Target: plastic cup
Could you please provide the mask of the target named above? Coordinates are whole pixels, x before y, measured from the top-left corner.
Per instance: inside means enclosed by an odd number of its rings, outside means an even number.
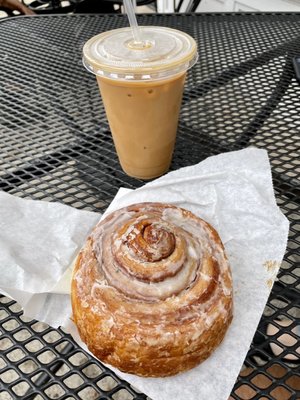
[[[151,179],[159,176],[168,171],[171,161],[176,138],[176,134],[184,84],[187,70],[195,64],[198,56],[196,42],[192,37],[180,31],[164,27],[147,26],[139,28],[143,43],[138,45],[133,41],[131,28],[125,28],[108,31],[93,37],[85,43],[83,50],[83,62],[87,69],[96,75],[97,80],[116,149],[122,169],[130,176],[142,179]]]

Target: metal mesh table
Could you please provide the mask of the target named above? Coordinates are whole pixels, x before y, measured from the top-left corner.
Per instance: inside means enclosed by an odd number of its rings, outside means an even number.
[[[187,32],[197,40],[201,59],[189,74],[185,90],[172,169],[196,163],[211,155],[252,145],[267,149],[270,157],[277,202],[290,221],[290,232],[287,252],[241,373],[231,394],[232,399],[300,399],[299,353],[300,297],[299,235],[300,219],[299,189],[300,173],[299,147],[300,117],[300,85],[295,78],[292,66],[292,58],[300,53],[300,14],[196,14],[190,15],[142,15],[138,17],[140,24],[170,26]],[[81,63],[81,47],[88,38],[99,32],[127,25],[126,19],[120,15],[69,15],[65,16],[22,17],[3,20],[0,24],[0,152],[1,156],[0,189],[21,197],[61,202],[83,210],[104,211],[120,187],[136,188],[144,182],[126,176],[120,169],[94,77],[85,71]],[[25,318],[17,304],[3,296],[0,303],[0,398],[45,399],[53,398],[70,399],[146,399],[145,395],[139,393],[79,348],[65,332]],[[285,344],[283,333],[288,333],[291,340],[290,347]],[[273,335],[266,334],[269,323],[276,330]],[[281,319],[288,320],[289,326],[283,329],[280,324]],[[274,345],[280,354],[273,355]]]

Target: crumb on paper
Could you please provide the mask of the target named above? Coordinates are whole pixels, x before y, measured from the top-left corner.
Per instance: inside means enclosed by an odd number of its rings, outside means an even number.
[[[266,269],[268,272],[272,272],[276,271],[279,266],[279,265],[278,261],[272,260],[267,260],[263,265]]]
[[[272,279],[268,279],[266,283],[269,289],[271,290],[274,282],[275,281],[271,278]]]

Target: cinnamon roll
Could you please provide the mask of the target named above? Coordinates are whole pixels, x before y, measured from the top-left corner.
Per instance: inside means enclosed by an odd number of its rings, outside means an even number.
[[[207,358],[221,342],[232,319],[232,284],[230,268],[218,233],[206,222],[185,209],[162,203],[140,203],[123,208],[110,214],[96,226],[77,258],[72,280],[72,300],[73,318],[82,339],[97,358],[126,372],[149,377],[160,377],[173,375],[192,368]]]

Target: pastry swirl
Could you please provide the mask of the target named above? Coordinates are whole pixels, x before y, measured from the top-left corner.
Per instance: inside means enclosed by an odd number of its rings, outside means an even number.
[[[118,368],[123,371],[143,376],[168,376],[190,369],[206,359],[221,342],[232,319],[232,285],[230,268],[218,233],[206,222],[185,209],[162,203],[140,203],[115,211],[97,225],[77,258],[72,281],[72,299],[73,317],[82,339],[97,358]]]

